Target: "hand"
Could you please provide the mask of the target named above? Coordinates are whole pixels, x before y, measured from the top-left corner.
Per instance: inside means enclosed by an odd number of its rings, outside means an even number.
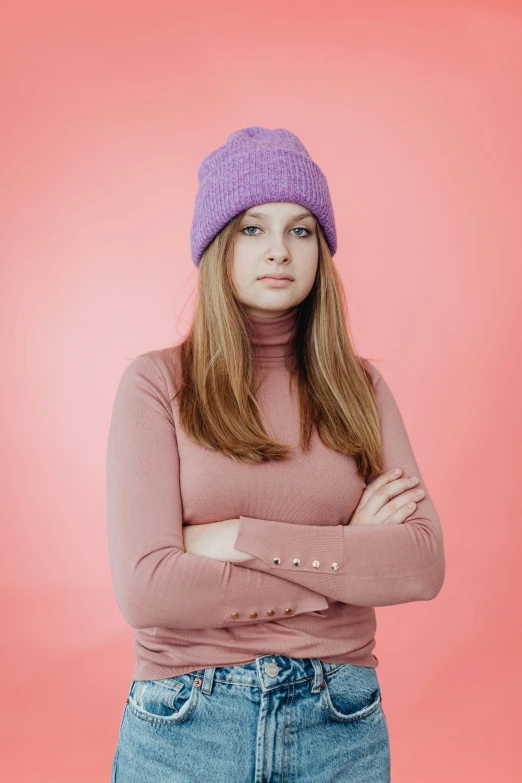
[[[185,552],[228,562],[240,562],[253,558],[250,554],[244,553],[234,549],[234,544],[238,532],[240,519],[229,519],[212,523],[197,525],[183,525],[183,533]]]
[[[363,493],[359,503],[348,524],[357,525],[387,523],[401,523],[416,510],[416,501],[421,500],[425,495],[425,491],[415,488],[419,481],[418,477],[398,477],[392,470],[388,470],[369,483]],[[410,501],[414,504],[409,507]]]

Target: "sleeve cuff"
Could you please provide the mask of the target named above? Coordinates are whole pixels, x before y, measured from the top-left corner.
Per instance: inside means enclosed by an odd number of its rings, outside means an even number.
[[[222,622],[227,626],[250,624],[254,624],[271,620],[275,621],[306,613],[318,613],[328,609],[329,605],[325,596],[310,591],[310,597],[294,601],[290,600],[286,601],[283,595],[279,601],[270,604],[260,598],[259,605],[247,610],[241,610],[231,604]]]
[[[314,526],[285,523],[240,516],[240,522],[234,546],[235,549],[260,559],[275,572],[279,570],[293,570],[314,573],[342,574],[344,564],[344,542],[343,525],[327,526]]]

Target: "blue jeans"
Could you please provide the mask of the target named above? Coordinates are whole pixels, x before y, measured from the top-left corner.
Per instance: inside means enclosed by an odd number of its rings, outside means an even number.
[[[123,712],[116,750],[113,760],[111,783],[277,783],[390,783],[390,757],[388,727],[382,707],[380,687],[375,667],[328,663],[312,658],[293,658],[277,655],[263,655],[244,665],[204,669],[160,680],[132,680]]]

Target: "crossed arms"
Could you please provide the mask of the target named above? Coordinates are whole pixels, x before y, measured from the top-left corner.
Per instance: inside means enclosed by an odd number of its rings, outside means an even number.
[[[185,550],[179,475],[179,457],[176,432],[164,377],[150,357],[141,354],[126,367],[118,385],[112,412],[107,451],[107,514],[110,563],[116,599],[123,617],[132,627],[213,628],[265,622],[288,616],[289,607],[293,615],[328,609],[328,599],[363,606],[381,606],[434,598],[441,588],[445,573],[443,538],[438,516],[422,479],[401,415],[389,388],[378,370],[368,363],[373,376],[383,435],[383,470],[397,466],[406,473],[418,475],[425,494],[412,517],[402,524],[307,526],[241,516],[233,544],[235,562],[194,554]],[[297,556],[302,563],[297,569],[292,562]],[[237,559],[238,551],[250,557]],[[274,556],[280,557],[280,564],[274,564]]]

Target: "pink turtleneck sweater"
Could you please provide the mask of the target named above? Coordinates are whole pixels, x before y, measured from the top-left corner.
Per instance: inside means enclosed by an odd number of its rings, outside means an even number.
[[[179,345],[138,355],[124,370],[114,400],[107,450],[107,484],[109,552],[116,600],[124,618],[135,630],[133,680],[159,679],[213,666],[239,665],[271,653],[376,667],[379,659],[374,655],[376,622],[374,607],[433,599],[440,590],[446,573],[441,523],[417,464],[399,409],[383,375],[365,358],[372,376],[380,415],[383,444],[383,470],[401,466],[404,476],[417,475],[426,494],[404,524],[348,525],[366,484],[357,473],[354,459],[324,446],[315,431],[308,454],[299,451],[299,417],[297,401],[284,360],[298,307],[272,320],[248,315],[253,325],[256,370],[261,381],[257,392],[268,433],[293,448],[292,460],[255,465],[239,463],[190,441],[181,428],[174,396],[179,376]],[[237,564],[184,552],[182,524],[196,525],[234,518],[241,519],[235,548],[253,556]]]

